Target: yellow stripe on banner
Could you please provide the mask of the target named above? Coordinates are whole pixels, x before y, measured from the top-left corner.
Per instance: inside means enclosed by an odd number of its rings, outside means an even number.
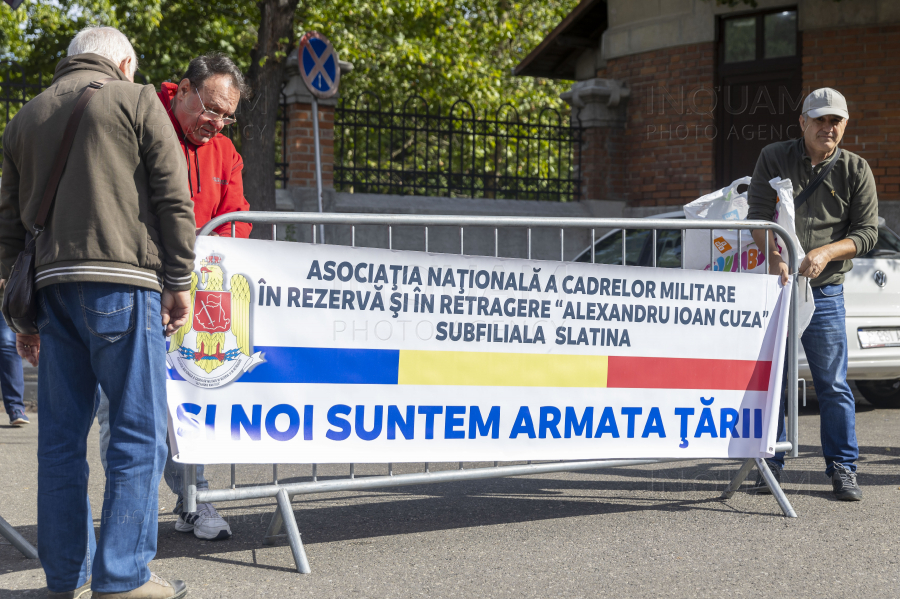
[[[491,386],[532,387],[574,387],[603,388],[607,386],[608,356],[565,355],[474,352],[450,352],[407,350],[400,350],[398,384],[403,385]]]

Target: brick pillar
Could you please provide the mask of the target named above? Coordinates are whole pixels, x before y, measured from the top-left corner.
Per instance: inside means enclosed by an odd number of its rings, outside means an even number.
[[[315,161],[312,113],[312,98],[298,73],[290,73],[284,89],[286,98],[288,123],[287,140],[288,189],[299,191],[299,196],[305,196],[309,193],[315,194],[316,185],[315,174]],[[333,190],[334,140],[334,117],[338,96],[318,101],[318,110],[323,191]]]
[[[580,200],[625,200],[627,196],[625,181],[625,148],[624,139],[626,116],[625,102],[631,91],[619,82],[611,79],[594,78],[575,83],[571,90],[562,94],[561,98],[571,106],[571,125],[582,127],[580,164],[581,190]]]

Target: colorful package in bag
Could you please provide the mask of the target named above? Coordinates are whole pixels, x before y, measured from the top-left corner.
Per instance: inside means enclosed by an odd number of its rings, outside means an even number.
[[[735,272],[739,270],[744,272],[765,273],[765,257],[756,246],[749,231],[742,231],[738,241],[739,233],[735,230],[714,230],[711,240],[710,232],[706,230],[686,230],[684,244],[685,267],[689,269]],[[738,193],[738,186],[749,186],[751,177],[744,177],[736,180],[729,186],[706,195],[684,206],[685,217],[689,220],[745,220],[748,213],[747,193]]]

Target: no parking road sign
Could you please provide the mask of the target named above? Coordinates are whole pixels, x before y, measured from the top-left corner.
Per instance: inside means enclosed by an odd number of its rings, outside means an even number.
[[[337,93],[340,76],[340,71],[337,53],[329,40],[318,32],[308,32],[300,40],[298,52],[298,59],[301,77],[312,94],[316,97],[322,99],[332,97]]]

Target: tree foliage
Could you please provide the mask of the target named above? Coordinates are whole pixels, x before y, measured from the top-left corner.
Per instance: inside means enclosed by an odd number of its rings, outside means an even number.
[[[398,104],[414,93],[432,104],[466,98],[480,110],[495,109],[505,102],[510,102],[521,110],[559,103],[558,96],[569,85],[555,81],[512,76],[511,70],[577,5],[577,0],[364,0],[353,2],[342,0],[326,0],[318,3],[305,3],[300,15],[301,28],[319,31],[333,40],[342,59],[354,63],[355,70],[342,81],[342,97],[353,98],[363,91],[372,91],[386,104]]]
[[[562,107],[559,94],[569,88],[566,82],[512,76],[512,70],[577,4],[579,0],[321,0],[317,2],[300,2],[294,16],[294,38],[311,29],[329,36],[342,59],[354,63],[354,71],[341,79],[341,95],[353,104],[365,91],[376,95],[383,109],[398,108],[412,95],[420,95],[434,112],[445,112],[456,98],[470,100],[479,118],[490,117],[506,102],[533,119],[544,106]],[[47,85],[71,38],[84,26],[98,24],[115,26],[130,38],[139,58],[137,81],[157,85],[166,80],[178,81],[192,58],[215,49],[232,57],[254,84],[256,74],[269,70],[284,58],[284,48],[292,36],[279,33],[277,39],[261,40],[259,32],[279,29],[260,27],[261,17],[275,0],[52,0],[26,0],[15,12],[0,2],[0,60],[15,60],[34,81],[39,72]],[[260,197],[253,199],[259,207],[274,207],[274,170],[269,164],[281,147],[272,148],[273,156],[260,156],[259,139],[235,140],[245,155],[246,170],[265,171],[265,179],[250,185]],[[241,130],[265,131],[270,136],[276,129],[274,110],[269,109],[264,122],[239,112]],[[9,77],[0,69],[0,83]],[[280,77],[280,66],[272,72]]]
[[[0,3],[0,59],[12,59],[22,64],[28,72],[52,76],[56,63],[65,55],[69,40],[84,26],[101,24],[116,27],[129,37],[139,57],[139,73],[135,80],[156,84],[166,80],[177,80],[192,58],[209,51],[217,50],[232,56],[245,70],[248,66],[250,51],[255,43],[259,14],[255,4],[236,0],[216,0],[212,2],[169,0],[59,0],[49,3],[38,0],[26,0],[15,12]]]
[[[511,70],[577,4],[575,0],[324,0],[317,2],[300,2],[296,20],[298,37],[305,30],[316,30],[332,38],[342,59],[353,63],[356,70],[342,79],[342,96],[354,97],[364,90],[376,92],[386,103],[396,103],[412,94],[420,94],[430,103],[465,97],[480,109],[495,108],[507,100],[522,109],[558,102],[558,95],[569,86],[561,82],[512,76]],[[131,40],[140,58],[138,80],[156,84],[166,80],[176,80],[193,57],[215,49],[232,56],[243,70],[249,70],[251,51],[256,43],[260,14],[258,4],[237,0],[62,0],[51,3],[39,0],[26,0],[15,12],[0,2],[0,58],[19,60],[29,72],[50,76],[75,32],[89,24],[104,24],[120,28]]]

